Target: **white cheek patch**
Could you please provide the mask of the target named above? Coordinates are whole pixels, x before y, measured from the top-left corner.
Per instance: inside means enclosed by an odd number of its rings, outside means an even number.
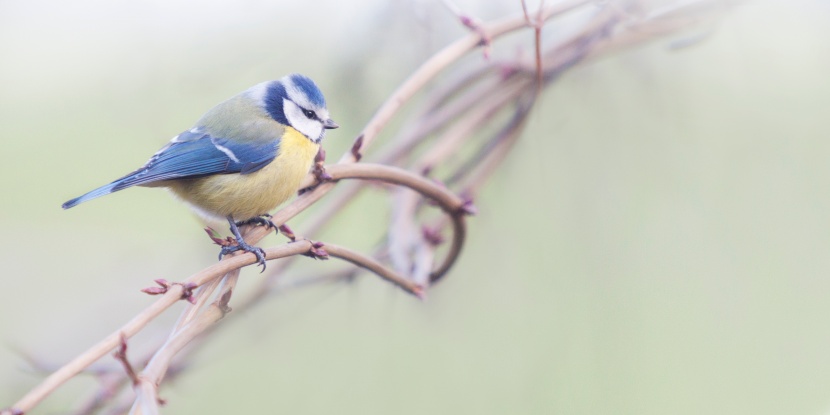
[[[314,119],[310,119],[304,115],[302,110],[293,102],[287,99],[283,99],[283,110],[286,118],[291,126],[307,137],[315,141],[319,141],[322,137],[323,129],[322,123],[318,120]]]

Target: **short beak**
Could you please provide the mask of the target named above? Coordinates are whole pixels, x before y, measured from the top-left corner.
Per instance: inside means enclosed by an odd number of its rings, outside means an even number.
[[[331,119],[328,119],[323,122],[324,129],[335,129],[339,127],[340,126]]]

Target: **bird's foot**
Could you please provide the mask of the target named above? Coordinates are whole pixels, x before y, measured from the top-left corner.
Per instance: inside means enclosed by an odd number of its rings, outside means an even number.
[[[249,219],[243,221],[239,221],[235,223],[237,226],[252,225],[256,226],[259,225],[264,226],[268,228],[275,229],[276,234],[279,234],[279,227],[271,220],[272,216],[266,213],[259,216]]]
[[[261,273],[266,269],[265,254],[263,249],[259,247],[248,245],[243,239],[239,238],[240,239],[233,240],[232,244],[224,245],[222,247],[219,254],[219,260],[221,260],[224,256],[238,251],[242,251],[252,253],[257,257],[257,264],[262,266]]]

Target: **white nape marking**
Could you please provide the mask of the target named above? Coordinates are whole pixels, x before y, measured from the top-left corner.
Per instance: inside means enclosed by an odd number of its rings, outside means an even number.
[[[305,115],[300,107],[290,100],[283,98],[283,111],[290,125],[311,140],[318,144],[323,137],[324,131],[322,122],[317,119],[310,119]]]
[[[194,127],[189,130],[190,133],[196,134],[201,132],[201,128],[199,127]]]
[[[247,95],[258,103],[263,104],[267,95],[269,88],[274,81],[265,81],[253,86],[246,91]]]
[[[173,137],[173,138],[169,141],[173,143],[177,142],[177,138],[178,139],[180,135],[177,135]]]
[[[219,150],[226,154],[230,159],[237,163],[241,162],[240,161],[236,156],[230,149],[215,142],[213,142],[214,146]]]

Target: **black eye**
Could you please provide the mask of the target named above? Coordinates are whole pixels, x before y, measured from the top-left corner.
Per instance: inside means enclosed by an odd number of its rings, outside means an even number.
[[[311,119],[315,119],[316,117],[315,113],[313,111],[306,109],[302,109],[303,114],[308,118]]]

